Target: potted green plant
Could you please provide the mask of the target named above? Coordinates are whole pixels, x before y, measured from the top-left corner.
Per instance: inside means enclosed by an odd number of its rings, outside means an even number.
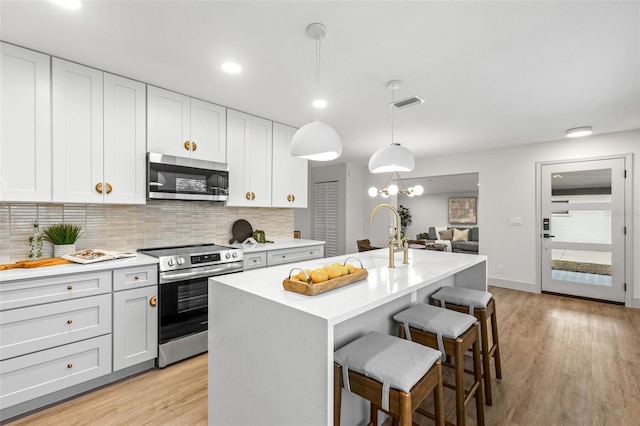
[[[81,226],[72,224],[58,223],[60,224],[53,224],[43,229],[43,238],[44,240],[52,243],[54,247],[54,257],[58,257],[69,254],[75,253],[76,250],[75,243],[83,233]]]
[[[401,230],[403,237],[406,232],[406,227],[412,224],[412,217],[409,208],[405,207],[402,205],[400,205],[398,211],[400,217],[401,223]]]

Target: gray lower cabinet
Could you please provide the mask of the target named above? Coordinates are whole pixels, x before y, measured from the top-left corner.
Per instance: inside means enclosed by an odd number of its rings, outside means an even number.
[[[113,370],[118,371],[156,358],[158,349],[157,339],[158,335],[157,280],[156,266],[145,269],[133,268],[114,271],[113,316]]]
[[[312,245],[314,246],[275,249],[258,252],[245,251],[243,255],[244,259],[243,268],[246,270],[289,263],[300,262],[308,260],[324,258],[324,245]]]
[[[157,352],[157,266],[153,264],[117,269],[107,269],[89,273],[78,273],[40,278],[0,282],[0,422],[7,419],[153,367]]]

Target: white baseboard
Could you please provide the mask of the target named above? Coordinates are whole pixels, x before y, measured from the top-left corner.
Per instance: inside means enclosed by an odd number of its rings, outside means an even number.
[[[489,277],[487,281],[489,286],[493,286],[510,289],[529,292],[534,293],[540,293],[539,289],[535,283],[531,283],[516,281],[507,280]]]
[[[632,300],[631,307],[638,309],[640,309],[640,298],[633,298]]]

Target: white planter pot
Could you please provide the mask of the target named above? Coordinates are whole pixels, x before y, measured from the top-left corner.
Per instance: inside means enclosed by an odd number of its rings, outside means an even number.
[[[72,254],[76,252],[76,245],[74,244],[68,244],[64,245],[54,245],[54,257],[60,257],[64,255],[68,255]]]

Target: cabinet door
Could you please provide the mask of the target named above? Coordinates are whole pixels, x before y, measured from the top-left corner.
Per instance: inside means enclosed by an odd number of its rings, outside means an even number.
[[[249,187],[249,182],[246,178],[245,173],[246,163],[245,159],[248,158],[250,145],[251,116],[231,109],[227,110],[227,160],[229,164],[229,194],[227,205],[232,206],[251,206],[251,193]]]
[[[252,117],[251,124],[249,156],[248,157],[249,162],[245,168],[246,178],[250,183],[250,190],[252,194],[252,206],[259,207],[271,207],[272,181],[272,121],[256,117]]]
[[[190,156],[190,98],[186,96],[173,92],[152,86],[147,86],[147,143],[148,151],[177,156]]]
[[[1,105],[0,109],[2,125],[0,131],[0,201],[35,202],[51,201],[51,166],[50,157],[51,153],[50,76],[50,57],[46,55],[0,42],[0,80]]]
[[[146,131],[145,127],[146,109],[145,103],[146,97],[146,86],[142,83],[106,73],[104,73],[104,186],[112,189],[105,196],[105,202],[109,203],[132,204],[144,204],[146,197],[145,189],[146,169]]]
[[[191,120],[190,139],[192,143],[191,157],[199,159],[217,162],[226,163],[226,108],[218,105],[192,98],[191,101]]]
[[[273,127],[272,198],[272,207],[296,207],[307,208],[308,160],[291,156],[290,152],[291,140],[298,129],[278,123],[274,123]]]
[[[156,305],[157,285],[113,293],[114,314],[113,319],[113,369],[116,371],[157,357],[158,314]]]
[[[53,167],[53,202],[103,202],[103,191],[98,190],[98,184],[103,184],[103,72],[55,58],[53,62]]]

